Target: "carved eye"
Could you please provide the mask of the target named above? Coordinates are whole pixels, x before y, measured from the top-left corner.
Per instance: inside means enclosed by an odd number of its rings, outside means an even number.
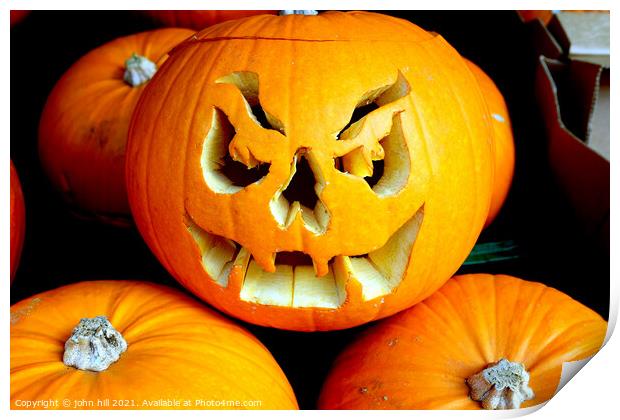
[[[391,125],[383,138],[370,138],[364,133],[366,120],[370,113],[374,112],[391,103],[406,96],[410,91],[410,85],[399,71],[395,83],[370,91],[363,95],[355,109],[350,120],[337,135],[338,141],[356,142],[360,143],[353,150],[335,159],[335,166],[340,171],[363,178],[374,192],[378,195],[384,196],[396,194],[405,186],[409,177],[411,165],[406,140],[403,133],[400,112],[391,112]],[[376,117],[386,119],[385,115]]]
[[[259,161],[250,154],[249,165],[235,160],[229,155],[229,146],[236,133],[226,114],[218,108],[214,108],[213,113],[211,127],[203,144],[201,159],[201,164],[205,180],[210,189],[219,193],[232,194],[251,184],[258,182],[268,173],[270,165]]]
[[[259,79],[257,73],[245,71],[231,73],[216,80],[216,83],[227,83],[236,86],[239,90],[245,102],[248,113],[254,122],[266,129],[276,130],[285,135],[284,127],[281,121],[274,116],[263,109],[259,99]]]

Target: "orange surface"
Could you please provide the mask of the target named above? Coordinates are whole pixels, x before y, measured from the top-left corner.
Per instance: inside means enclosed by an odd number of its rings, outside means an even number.
[[[505,201],[509,192],[513,178],[515,165],[515,148],[510,116],[506,103],[501,93],[491,78],[485,73],[475,64],[467,60],[467,64],[477,80],[481,88],[490,112],[493,129],[493,133],[495,149],[495,160],[494,183],[490,209],[485,223],[485,227],[491,224],[496,217]]]
[[[123,80],[125,62],[134,53],[141,55],[160,65],[165,61],[167,52],[177,44],[190,36],[193,32],[183,29],[162,29],[119,38],[89,52],[69,68],[55,86],[47,100],[39,125],[39,152],[41,161],[53,185],[64,194],[66,200],[86,215],[98,217],[109,221],[128,220],[130,212],[126,194],[124,169],[125,149],[130,118],[145,84],[133,88]]]
[[[342,353],[335,362],[322,389],[318,405],[319,409],[480,409],[479,403],[470,399],[465,379],[502,358],[523,364],[530,375],[529,385],[535,393],[534,399],[525,402],[522,407],[537,405],[550,399],[556,391],[564,362],[584,359],[596,353],[602,345],[608,324],[596,313],[563,293],[542,284],[501,275],[475,274],[454,277],[427,300],[372,327]]]
[[[203,31],[177,47],[144,92],[132,121],[127,156],[127,183],[132,211],[141,233],[159,260],[189,290],[227,313],[253,323],[295,330],[325,330],[346,328],[390,315],[423,300],[450,278],[470,252],[487,217],[493,176],[491,124],[480,89],[461,56],[440,36],[433,35],[404,20],[363,12],[344,13],[330,12],[312,16],[262,16],[226,22]],[[358,283],[347,282],[345,303],[336,310],[321,308],[290,308],[243,301],[239,295],[244,276],[235,272],[223,288],[203,270],[199,248],[187,231],[187,216],[208,233],[240,243],[265,271],[273,270],[273,254],[282,251],[303,251],[324,266],[332,257],[361,255],[380,247],[424,205],[424,220],[401,282],[392,294],[361,302]],[[368,133],[379,132],[395,117],[401,121],[412,166],[405,186],[398,194],[382,197],[375,194],[361,178],[336,170],[333,159],[361,143],[337,141],[334,135],[346,125],[357,103],[368,91],[395,83],[399,70],[412,88],[408,95],[375,111],[365,122]],[[255,159],[271,164],[268,176],[234,194],[224,194],[208,189],[201,165],[201,151],[217,106],[228,118],[237,133],[230,149],[239,152],[239,160],[247,162],[248,150]],[[298,218],[286,229],[281,229],[270,210],[269,202],[289,178],[292,159],[299,149],[311,150],[324,186],[318,195],[331,215],[327,231],[319,235],[306,230]],[[240,92],[233,84],[214,82],[238,70],[258,73],[261,106],[282,123],[285,133],[264,129],[251,120]]]
[[[70,401],[90,401],[95,405],[83,407],[91,409],[139,409],[168,408],[164,406],[151,406],[159,401],[190,401],[192,405],[172,407],[176,409],[202,409],[195,401],[260,401],[261,405],[248,407],[216,407],[243,409],[297,409],[296,399],[286,377],[269,352],[258,340],[245,330],[191,298],[170,288],[145,282],[125,281],[89,281],[66,286],[25,299],[11,307],[11,362],[10,388],[11,409],[20,408],[24,401],[57,400],[59,405],[66,399]],[[85,371],[65,366],[63,360],[64,344],[81,318],[90,318],[104,314],[126,340],[128,347],[118,360],[102,372]],[[99,405],[99,400],[111,402],[109,406]],[[112,401],[121,402],[122,406],[114,406]]]

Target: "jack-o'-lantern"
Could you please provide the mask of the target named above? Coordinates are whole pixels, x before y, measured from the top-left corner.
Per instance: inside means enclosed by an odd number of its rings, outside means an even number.
[[[493,180],[492,147],[489,116],[479,87],[461,56],[441,37],[427,32],[409,22],[379,14],[330,12],[317,15],[260,16],[223,23],[202,31],[175,48],[140,99],[130,127],[126,166],[128,194],[136,224],[156,256],[184,286],[219,309],[250,322],[292,330],[325,330],[351,327],[392,314],[424,299],[448,280],[467,256],[479,234],[488,211]]]

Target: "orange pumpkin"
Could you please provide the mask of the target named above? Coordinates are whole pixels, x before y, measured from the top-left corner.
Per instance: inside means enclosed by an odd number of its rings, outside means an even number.
[[[262,14],[277,14],[276,10],[143,10],[145,14],[158,23],[164,26],[188,28],[198,30],[214,25],[221,22]]]
[[[542,284],[502,275],[475,274],[455,277],[425,301],[380,323],[367,331],[338,357],[322,389],[318,406],[323,409],[449,409],[512,408],[532,406],[550,400],[559,384],[563,363],[583,359],[595,354],[603,344],[608,325],[599,315],[563,293]]]
[[[492,118],[493,133],[495,148],[494,160],[495,164],[493,193],[491,200],[491,204],[485,225],[486,228],[496,217],[504,203],[508,195],[514,174],[515,162],[515,149],[510,117],[504,98],[492,79],[475,64],[468,60],[465,61],[476,78],[485,98],[487,104]]]
[[[91,51],[70,67],[55,86],[48,99],[41,118],[39,130],[39,151],[41,161],[52,183],[81,214],[116,223],[127,224],[130,214],[126,193],[124,171],[125,149],[130,118],[140,95],[155,70],[165,60],[167,52],[177,44],[190,36],[193,32],[183,29],[163,29],[119,38]]]
[[[346,328],[390,315],[424,299],[451,277],[472,249],[487,215],[492,185],[492,145],[488,112],[476,83],[461,57],[446,41],[404,20],[366,12],[329,12],[317,15],[259,16],[223,23],[201,32],[177,47],[143,94],[132,121],[127,153],[128,194],[136,224],[155,255],[180,282],[197,295],[226,312],[253,323],[293,330],[326,330]]]
[[[57,401],[49,408],[132,409],[174,408],[182,409],[297,409],[296,399],[286,377],[267,349],[252,335],[237,325],[178,291],[159,285],[133,281],[89,281],[66,286],[25,299],[11,307],[11,372],[10,376],[11,408],[47,408],[41,405],[28,407],[26,403]]]
[[[11,160],[10,165],[10,271],[10,278],[11,284],[18,266],[22,250],[25,231],[25,208],[23,195],[18,175],[16,170]]]

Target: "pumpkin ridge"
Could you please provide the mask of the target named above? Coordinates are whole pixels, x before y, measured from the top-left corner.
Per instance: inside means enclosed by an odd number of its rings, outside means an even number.
[[[560,354],[568,354],[562,349],[557,349],[555,348],[546,355],[544,350],[552,347],[561,336],[563,334],[569,334],[574,329],[580,329],[584,327],[584,325],[591,324],[596,324],[600,321],[594,319],[586,322],[582,321],[578,321],[569,328],[564,329],[561,333],[555,336],[550,342],[546,344],[544,349],[536,355],[536,360],[530,367],[530,371],[533,371],[546,363],[550,359],[556,358],[559,352],[564,352]],[[579,353],[582,353],[588,347],[588,342],[592,340],[594,333],[591,333],[592,337],[587,337],[587,340],[583,340],[578,347]],[[593,356],[593,354],[589,354],[584,357],[574,356],[569,359],[564,362],[569,362],[581,360],[588,357]]]
[[[468,334],[468,338],[470,338],[470,346],[466,346],[479,356],[480,360],[487,360],[486,354],[479,341],[480,337],[476,329],[472,330],[469,320],[463,318],[462,314],[450,299],[448,295],[440,290],[435,294],[439,294],[444,298],[443,303],[439,304],[439,306],[447,306],[455,316],[455,318],[449,318],[453,323],[456,317],[463,330],[472,332],[472,334]],[[467,293],[463,293],[464,289],[461,286],[458,281],[455,281],[450,284],[460,290],[460,296],[467,296]],[[450,322],[443,322],[449,327]]]
[[[448,299],[448,303],[463,321],[464,327],[471,332],[477,349],[482,360],[486,360],[488,362],[492,362],[496,361],[496,355],[495,348],[485,347],[485,342],[490,341],[496,342],[498,337],[483,337],[478,330],[481,322],[485,328],[489,326],[486,318],[481,320],[475,317],[469,318],[472,314],[468,311],[465,311],[467,318],[463,318],[462,313],[457,310],[460,305],[460,300],[455,303]],[[455,296],[455,299],[465,298],[466,297],[477,303],[477,307],[486,312],[489,309],[495,307],[495,302],[490,303],[487,299],[482,296],[484,284],[488,282],[486,275],[481,275],[485,277],[478,280],[481,286],[475,285],[473,288],[468,286],[476,284],[469,281],[472,277],[467,277],[453,283],[456,288],[460,290],[459,296]],[[477,311],[472,311],[475,316]],[[488,333],[487,328],[483,329]]]
[[[535,338],[540,329],[548,325],[543,322],[551,314],[553,314],[558,311],[558,305],[569,304],[570,298],[559,301],[556,300],[557,294],[557,290],[546,286],[545,287],[542,294],[536,303],[536,307],[540,301],[549,300],[548,308],[546,309],[545,313],[541,313],[537,321],[533,326],[531,322],[533,320],[529,318],[528,327],[529,330],[528,335]],[[535,356],[531,357],[536,361],[544,351],[559,337],[565,334],[574,326],[584,322],[582,321],[577,321],[577,322],[568,326],[556,327],[554,330],[554,335],[550,336],[546,341],[539,344],[539,348]],[[531,371],[533,367],[529,365],[529,370]],[[545,299],[548,295],[549,299]]]
[[[522,298],[527,298],[527,304],[524,309],[525,309],[518,318],[520,322],[516,327],[516,336],[513,341],[519,343],[519,347],[513,347],[509,342],[510,355],[498,355],[501,357],[505,357],[510,360],[522,361],[525,365],[525,360],[529,360],[527,348],[532,337],[530,333],[529,323],[534,312],[540,301],[545,293],[546,286],[540,283],[529,281],[519,286],[519,293],[517,301],[521,301]],[[536,295],[532,294],[533,286],[537,288]],[[511,322],[510,327],[511,330],[516,326]]]

